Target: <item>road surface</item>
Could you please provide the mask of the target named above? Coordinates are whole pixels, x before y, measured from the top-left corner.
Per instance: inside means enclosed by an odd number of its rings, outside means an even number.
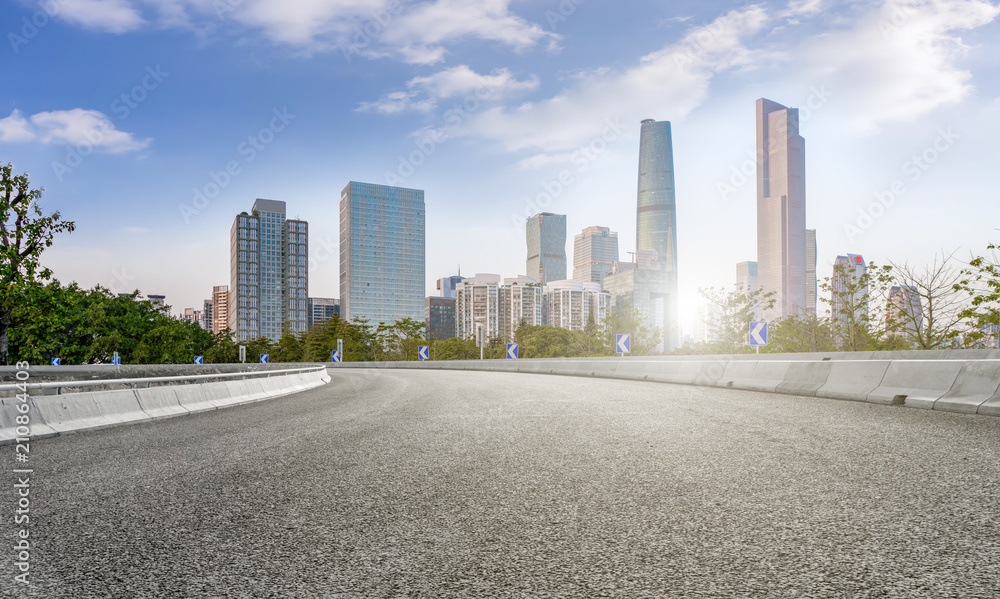
[[[32,444],[30,588],[13,583],[14,447],[2,447],[0,462],[10,464],[1,496],[7,529],[0,596],[52,598],[119,597],[317,597],[340,598],[453,597],[1000,597],[1000,418],[720,389],[528,374],[393,370],[333,370],[330,385],[296,395],[214,412],[39,441]]]

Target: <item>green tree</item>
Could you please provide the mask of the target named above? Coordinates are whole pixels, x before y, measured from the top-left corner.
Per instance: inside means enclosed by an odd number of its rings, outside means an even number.
[[[828,319],[810,315],[789,316],[769,324],[768,329],[768,344],[763,351],[785,353],[824,352],[837,351],[837,341]]]
[[[707,344],[706,353],[718,353],[725,354],[748,353],[753,351],[748,342],[750,323],[755,321],[760,313],[773,307],[775,302],[773,291],[765,292],[759,289],[752,291],[738,289],[730,290],[710,288],[698,290],[712,308],[713,317],[706,324],[710,333],[715,340]]]
[[[905,344],[896,334],[902,323],[888,318],[888,297],[893,282],[891,266],[879,266],[874,263],[869,263],[863,274],[858,274],[852,265],[843,265],[834,267],[834,276],[826,278],[819,286],[822,291],[831,294],[831,306],[829,313],[831,326],[837,338],[839,348],[844,351],[867,351],[903,348]]]
[[[14,318],[16,305],[32,284],[51,278],[51,270],[40,266],[39,259],[43,250],[51,246],[54,235],[61,232],[72,232],[76,227],[74,222],[62,220],[59,211],[45,217],[38,203],[43,189],[31,190],[27,174],[14,176],[12,164],[0,166],[0,365],[7,365],[9,361],[8,350],[9,330],[25,322]]]
[[[970,304],[959,313],[970,325],[964,336],[963,345],[970,348],[989,347],[997,347],[997,336],[996,329],[1000,327],[1000,254],[1000,244],[987,244],[988,254],[974,257],[969,263],[967,268],[962,269],[960,279],[954,284],[954,289],[965,293]]]
[[[632,355],[648,355],[654,353],[663,341],[663,332],[660,328],[649,325],[641,313],[633,306],[629,305],[611,311],[607,318],[602,322],[599,328],[599,336],[603,340],[602,351],[607,351],[609,356],[615,352],[616,335],[627,333],[631,334],[630,347]]]
[[[273,362],[297,362],[302,361],[304,351],[302,339],[292,330],[291,321],[286,321],[282,327],[282,334],[278,341],[272,348],[269,360]]]

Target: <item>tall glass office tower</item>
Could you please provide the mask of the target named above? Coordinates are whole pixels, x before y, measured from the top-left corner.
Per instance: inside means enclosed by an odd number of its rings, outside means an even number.
[[[807,252],[805,206],[804,138],[799,134],[799,111],[762,98],[756,101],[757,183],[757,254],[759,287],[763,293],[775,292],[773,308],[762,311],[761,318],[770,321],[790,315],[802,314],[807,308]]]
[[[677,293],[677,267],[676,208],[671,127],[670,122],[648,119],[641,121],[637,205],[636,243],[638,266],[636,276],[636,307],[655,325],[664,330],[664,351],[668,353],[679,346],[679,331]]]
[[[422,323],[425,318],[425,214],[424,191],[420,190],[351,181],[342,191],[340,206],[340,261],[341,317],[352,321],[363,316],[373,324],[381,322],[389,324],[406,317]]]
[[[527,257],[526,262],[526,275],[540,284],[558,280],[565,280],[567,276],[566,243],[566,215],[543,212],[527,218],[526,229]]]

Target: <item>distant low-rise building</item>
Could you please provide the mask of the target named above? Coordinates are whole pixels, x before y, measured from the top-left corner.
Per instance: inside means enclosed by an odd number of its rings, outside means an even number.
[[[425,320],[427,328],[427,339],[432,340],[444,340],[456,337],[456,297],[449,297],[430,296],[426,298],[425,311]]]
[[[334,298],[316,298],[310,297],[308,300],[308,328],[310,329],[314,326],[323,324],[332,319],[335,314],[339,316],[340,310],[340,305],[338,299]]]

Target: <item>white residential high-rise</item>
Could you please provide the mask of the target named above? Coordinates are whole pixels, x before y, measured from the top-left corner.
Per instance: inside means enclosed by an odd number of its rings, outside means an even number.
[[[482,326],[487,337],[494,337],[501,334],[500,274],[478,273],[473,277],[464,279],[456,285],[455,298],[456,337],[463,339],[475,338],[478,327]]]
[[[611,294],[602,291],[600,285],[594,282],[582,283],[570,280],[553,281],[545,285],[543,291],[543,308],[545,324],[556,327],[583,331],[592,320],[595,325],[601,324],[607,317],[611,302]]]
[[[811,316],[815,316],[817,312],[818,282],[817,277],[817,252],[816,229],[806,229],[806,298],[805,313]]]
[[[501,303],[500,307],[501,319],[501,333],[508,342],[513,342],[515,334],[522,322],[526,325],[539,325],[543,324],[542,306],[543,288],[529,277],[520,276],[513,278],[506,278],[500,290]]]

